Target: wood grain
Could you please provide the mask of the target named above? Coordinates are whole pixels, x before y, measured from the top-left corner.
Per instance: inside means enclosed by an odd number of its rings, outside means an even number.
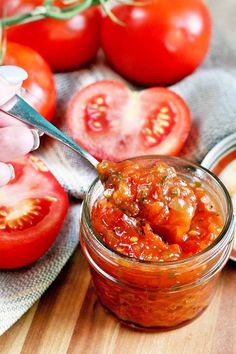
[[[234,263],[229,262],[222,275],[220,283],[213,301],[206,311],[194,321],[183,327],[169,331],[162,331],[150,333],[133,330],[122,325],[112,316],[104,310],[98,302],[90,281],[88,266],[79,249],[78,249],[58,278],[41,299],[10,330],[0,337],[0,354],[7,354],[118,354],[122,353],[135,354],[236,354],[236,341],[234,336],[236,332],[236,267]]]

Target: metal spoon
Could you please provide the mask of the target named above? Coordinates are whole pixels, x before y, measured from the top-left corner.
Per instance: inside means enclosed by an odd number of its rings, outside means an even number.
[[[98,161],[88,152],[80,146],[73,140],[63,133],[52,124],[45,119],[24,100],[19,96],[17,95],[5,105],[0,107],[0,111],[2,111],[17,119],[34,127],[40,130],[49,136],[61,142],[79,154],[91,164],[93,168],[96,168]]]

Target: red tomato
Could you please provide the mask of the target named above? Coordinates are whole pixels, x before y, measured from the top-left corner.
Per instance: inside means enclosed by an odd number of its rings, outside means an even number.
[[[115,161],[126,159],[135,156],[151,154],[177,154],[181,149],[187,137],[190,130],[191,122],[190,112],[184,101],[175,93],[165,88],[152,88],[137,92],[132,92],[123,83],[115,81],[101,81],[88,86],[75,94],[69,103],[67,113],[67,122],[69,130],[73,138],[99,160],[105,159]]]
[[[35,261],[45,253],[55,240],[66,216],[68,208],[68,199],[67,195],[55,178],[47,168],[42,161],[32,155],[29,155],[10,163],[14,166],[16,173],[16,179],[0,189],[0,228],[1,232],[0,243],[0,268],[15,268],[27,265]]]
[[[39,54],[32,49],[15,43],[7,42],[7,50],[2,63],[12,65],[17,65],[23,68],[27,71],[28,75],[28,79],[24,82],[23,87],[31,94],[25,98],[39,113],[49,120],[52,120],[55,112],[56,98],[56,88],[54,80],[53,75],[49,66]]]
[[[113,9],[113,14],[124,23],[124,27],[111,20],[108,16],[103,20],[101,38],[102,46],[108,61],[120,74],[132,81],[145,85],[170,85],[180,80],[194,71],[203,60],[209,47],[211,32],[211,19],[207,8],[202,0],[153,0],[145,5],[140,6],[136,6],[121,5]]]
[[[101,14],[99,8],[96,6],[88,9],[68,20],[45,19],[9,28],[8,33],[9,40],[29,46],[38,51],[49,64],[54,71],[69,71],[77,69],[95,57],[99,46],[99,42],[101,21]],[[16,0],[14,4],[11,4],[11,0],[5,0],[8,4],[10,14],[20,13],[32,10],[36,6],[42,4],[43,0]],[[62,6],[60,1],[55,4]]]

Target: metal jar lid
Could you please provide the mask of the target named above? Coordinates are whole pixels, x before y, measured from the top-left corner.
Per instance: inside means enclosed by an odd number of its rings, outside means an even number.
[[[218,163],[224,159],[222,158],[224,158],[229,155],[235,151],[236,153],[236,133],[234,133],[224,139],[209,151],[210,152],[206,155],[201,164],[204,167],[216,173],[217,174],[214,170]],[[230,258],[232,260],[236,262],[236,232],[235,234],[234,243],[232,252]],[[231,160],[236,159],[236,154],[235,152],[235,157]],[[236,214],[236,210],[234,210],[234,214]]]

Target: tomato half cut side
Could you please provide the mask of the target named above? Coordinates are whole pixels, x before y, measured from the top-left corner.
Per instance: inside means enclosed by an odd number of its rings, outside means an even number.
[[[140,108],[141,112],[146,112],[143,119],[142,128],[139,137],[142,147],[140,152],[142,156],[146,151],[150,154],[177,155],[181,150],[189,134],[191,127],[191,114],[187,105],[181,97],[169,89],[163,88],[153,88],[142,91],[140,94]]]
[[[68,197],[66,193],[42,161],[32,155],[10,162],[14,167],[16,174],[16,178],[7,185],[0,188],[0,269],[8,269],[21,267],[29,264],[35,261],[45,253],[55,240],[67,214],[68,208]]]
[[[126,110],[129,100],[130,91],[123,83],[114,81],[102,81],[86,87],[74,95],[69,103],[67,111],[67,120],[68,128],[74,140],[87,150],[99,160],[106,159],[115,160],[117,145],[117,139],[121,132],[121,116],[126,114]]]
[[[99,160],[105,159],[113,161],[120,161],[131,157],[154,154],[175,155],[179,153],[183,146],[188,136],[191,126],[191,116],[189,108],[181,97],[168,89],[164,88],[152,88],[137,92],[129,90],[125,84],[115,81],[100,81],[88,86],[75,94],[69,103],[67,113],[67,122],[70,133],[77,143],[81,145]]]

